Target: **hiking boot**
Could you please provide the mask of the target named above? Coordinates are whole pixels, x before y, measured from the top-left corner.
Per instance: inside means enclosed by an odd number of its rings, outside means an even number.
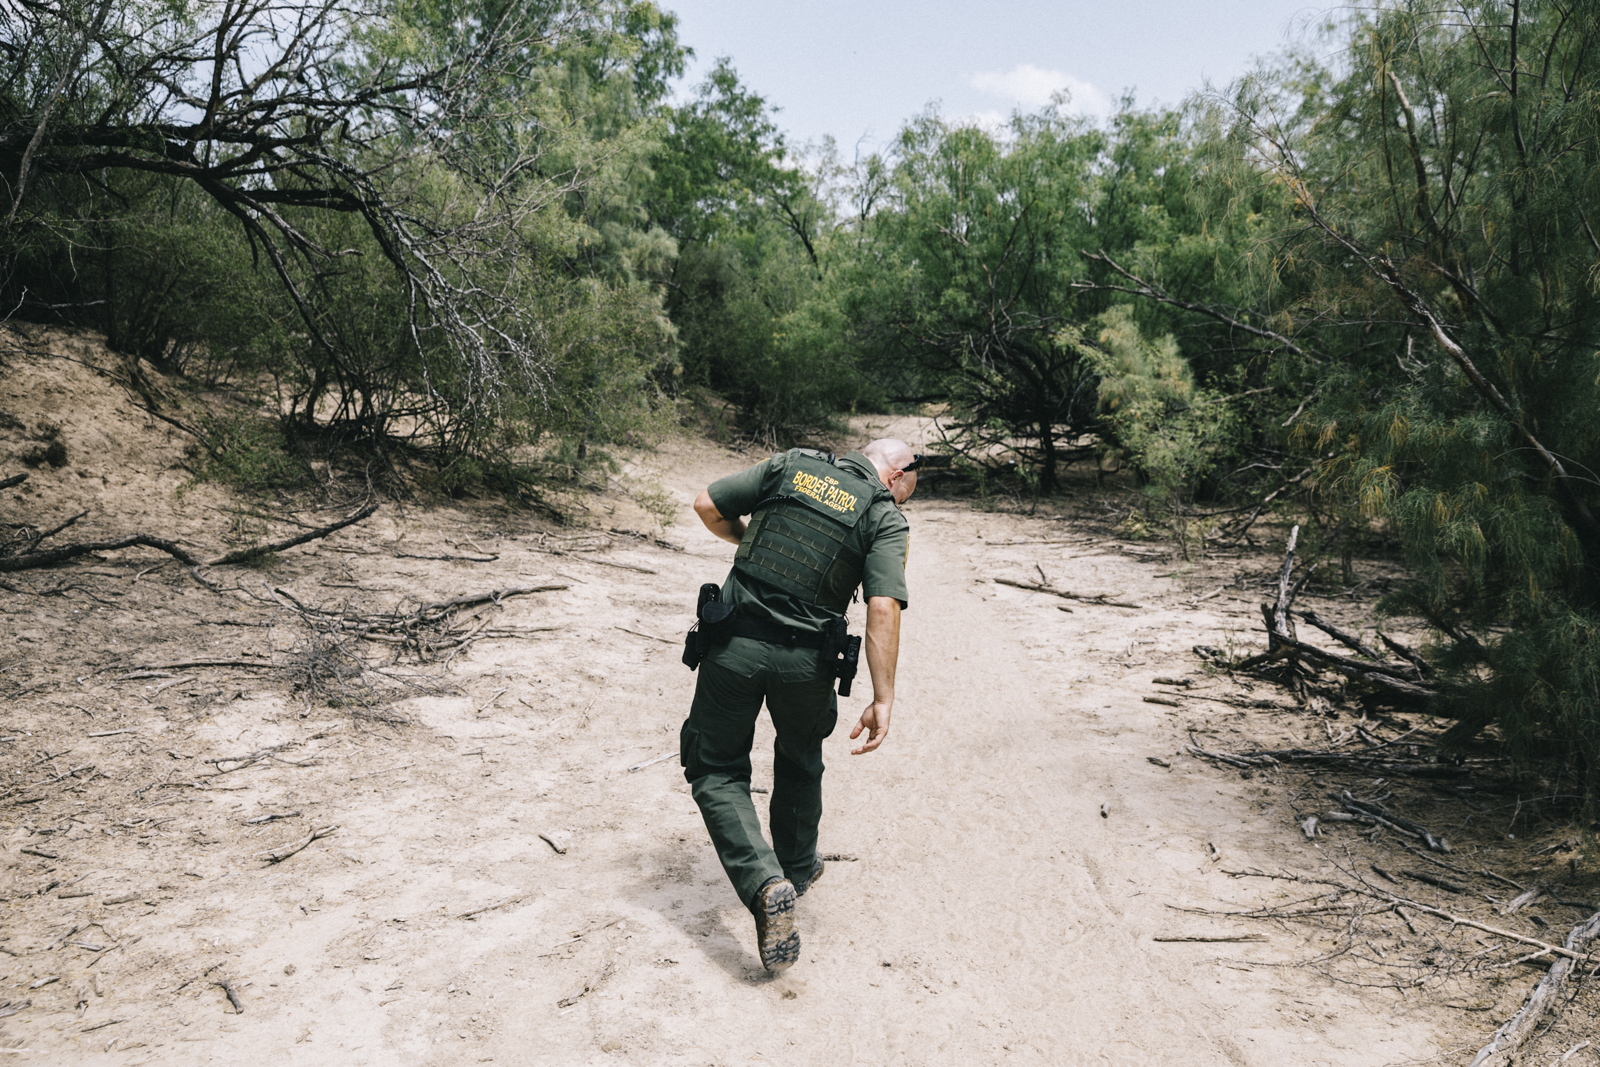
[[[802,896],[819,880],[823,873],[824,867],[824,862],[820,857],[815,860],[814,865],[809,875],[802,880],[794,880],[795,892],[796,897]]]
[[[789,967],[799,959],[800,939],[794,920],[796,893],[795,887],[787,878],[773,877],[760,887],[751,906],[755,919],[759,954],[764,967],[768,972],[776,973]]]

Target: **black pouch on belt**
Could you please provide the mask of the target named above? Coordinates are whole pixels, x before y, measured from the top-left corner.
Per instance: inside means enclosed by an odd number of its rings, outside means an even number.
[[[720,587],[714,583],[704,583],[700,589],[696,613],[698,622],[687,632],[682,662],[693,671],[697,668],[721,635],[722,626],[733,613],[733,608],[720,600]]]

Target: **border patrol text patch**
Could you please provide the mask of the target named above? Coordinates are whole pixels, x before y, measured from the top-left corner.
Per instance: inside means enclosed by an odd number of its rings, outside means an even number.
[[[858,497],[844,490],[836,478],[814,475],[798,469],[793,475],[792,484],[795,491],[811,498],[835,511],[843,513],[854,513],[858,501]]]

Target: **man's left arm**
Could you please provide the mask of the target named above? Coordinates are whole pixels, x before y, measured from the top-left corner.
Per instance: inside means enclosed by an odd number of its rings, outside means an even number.
[[[905,570],[909,548],[909,527],[899,509],[887,509],[879,515],[865,563],[861,593],[868,604],[865,652],[874,690],[873,699],[857,721],[850,736],[853,741],[865,730],[869,738],[851,754],[862,754],[876,750],[887,735],[895,696],[895,673],[898,659],[901,612],[908,604]]]

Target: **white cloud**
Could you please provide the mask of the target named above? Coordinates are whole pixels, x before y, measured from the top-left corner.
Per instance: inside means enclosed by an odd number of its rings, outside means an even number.
[[[1060,71],[1043,69],[1029,64],[1020,64],[1009,71],[976,73],[968,76],[968,83],[980,92],[1005,99],[1025,110],[1035,110],[1049,105],[1056,93],[1064,94],[1068,101],[1064,110],[1077,114],[1099,116],[1109,115],[1112,109],[1111,101],[1103,92],[1090,83]]]
[[[994,109],[985,109],[964,115],[957,119],[955,125],[971,125],[995,135],[1003,134],[1009,126],[1009,115]]]

